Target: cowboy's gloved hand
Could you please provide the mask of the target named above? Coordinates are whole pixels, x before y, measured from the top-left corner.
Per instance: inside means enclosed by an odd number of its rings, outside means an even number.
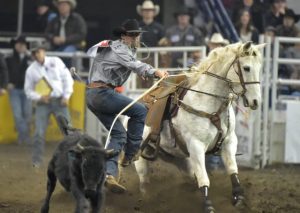
[[[165,77],[165,78],[169,76],[169,73],[166,71],[160,70],[156,70],[155,72],[155,76],[161,78]]]

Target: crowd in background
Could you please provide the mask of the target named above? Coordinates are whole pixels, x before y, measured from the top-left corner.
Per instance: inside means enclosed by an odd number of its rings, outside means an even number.
[[[182,7],[173,14],[176,22],[173,26],[167,27],[158,22],[155,18],[160,12],[160,7],[151,1],[147,0],[140,5],[137,5],[136,11],[140,18],[140,27],[148,33],[141,34],[141,46],[151,47],[162,46],[201,46],[206,45],[209,51],[217,47],[228,45],[230,40],[214,30],[212,20],[208,20],[200,9]],[[264,34],[272,37],[273,41],[275,36],[300,37],[299,29],[296,24],[299,20],[300,16],[295,13],[287,4],[286,0],[271,0],[267,1],[253,0],[223,0],[223,3],[233,23],[241,41],[251,41],[258,43],[259,35]],[[47,41],[43,47],[46,50],[66,52],[74,52],[80,50],[84,51],[88,48],[85,40],[88,33],[88,28],[84,18],[79,13],[75,12],[76,6],[76,0],[37,0],[36,15],[36,20],[34,21],[36,32],[43,34]],[[0,96],[8,92],[13,110],[17,130],[19,134],[18,142],[22,143],[29,140],[28,129],[28,125],[31,115],[31,103],[26,96],[24,89],[26,70],[34,61],[30,52],[31,46],[23,35],[11,40],[11,46],[14,52],[9,56],[5,57],[0,53]],[[300,66],[280,66],[279,73],[279,77],[300,79]],[[300,54],[300,45],[285,44],[281,46],[282,50],[282,57],[299,58]],[[166,61],[162,61],[164,67],[183,67],[182,53],[172,53],[171,59],[167,64]],[[198,52],[193,52],[189,54],[188,65],[192,65],[199,62],[203,56]],[[286,94],[299,95],[300,89],[296,87],[286,87],[281,90]],[[64,59],[65,66],[70,67],[72,62],[69,60]]]

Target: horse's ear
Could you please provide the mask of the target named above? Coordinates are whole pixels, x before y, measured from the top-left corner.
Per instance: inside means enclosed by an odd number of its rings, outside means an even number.
[[[257,50],[258,49],[262,49],[268,44],[266,43],[262,43],[264,44],[260,44],[256,45]]]
[[[243,50],[245,51],[249,49],[251,47],[252,41],[250,41],[246,42],[243,46]]]

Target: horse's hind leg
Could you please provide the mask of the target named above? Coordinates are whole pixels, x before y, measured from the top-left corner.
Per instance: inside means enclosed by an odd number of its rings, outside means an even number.
[[[205,152],[204,143],[201,142],[197,140],[191,141],[191,142],[189,146],[190,158],[191,165],[197,179],[198,185],[202,194],[204,201],[204,212],[207,213],[214,213],[215,209],[213,208],[211,200],[209,198],[208,191],[210,183],[207,173],[205,165]]]
[[[146,192],[146,185],[150,183],[149,172],[149,162],[143,158],[142,157],[138,157],[140,158],[136,161],[135,162],[135,166],[137,173],[139,177],[140,185],[140,189],[141,193],[145,194]]]
[[[233,205],[240,207],[243,207],[245,203],[244,202],[245,198],[244,197],[244,192],[242,187],[241,186],[238,176],[238,169],[235,156],[237,149],[237,138],[234,132],[232,132],[230,136],[224,141],[224,145],[222,149],[222,158],[227,172],[230,176],[232,185],[232,201]]]

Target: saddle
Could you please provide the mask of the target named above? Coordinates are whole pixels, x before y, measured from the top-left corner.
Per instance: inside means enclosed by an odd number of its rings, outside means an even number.
[[[171,103],[171,98],[174,93],[178,91],[178,86],[187,80],[187,76],[173,76],[168,78],[164,81],[159,84],[156,88],[151,91],[145,96],[143,97],[142,101],[148,109],[147,117],[145,122],[147,126],[151,127],[151,131],[147,137],[143,142],[141,146],[141,156],[148,160],[155,160],[157,156],[159,150],[160,138],[161,127],[162,121],[167,118],[169,113],[169,109],[174,107],[170,107]]]

